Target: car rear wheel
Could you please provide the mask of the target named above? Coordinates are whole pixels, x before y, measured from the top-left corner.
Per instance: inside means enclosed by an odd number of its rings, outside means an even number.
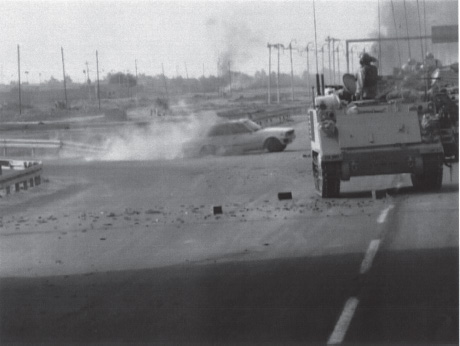
[[[217,150],[215,149],[217,148],[211,145],[204,145],[200,150],[199,154],[200,156],[204,156],[215,155]]]
[[[279,152],[283,151],[286,147],[287,146],[283,144],[277,139],[273,138],[269,138],[266,142],[264,146],[269,152]]]

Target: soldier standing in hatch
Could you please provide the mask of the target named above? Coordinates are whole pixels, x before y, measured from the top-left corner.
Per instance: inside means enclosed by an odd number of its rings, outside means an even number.
[[[357,82],[357,86],[355,95],[357,99],[374,99],[377,95],[377,91],[378,71],[377,67],[373,63],[377,63],[377,59],[373,57],[366,53],[363,53],[360,59],[360,63],[361,67],[356,76]]]

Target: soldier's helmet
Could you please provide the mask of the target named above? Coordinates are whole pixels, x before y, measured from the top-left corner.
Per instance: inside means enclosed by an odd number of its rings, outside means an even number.
[[[367,53],[362,53],[360,56],[360,61],[359,61],[361,65],[369,65],[373,60],[373,58]]]

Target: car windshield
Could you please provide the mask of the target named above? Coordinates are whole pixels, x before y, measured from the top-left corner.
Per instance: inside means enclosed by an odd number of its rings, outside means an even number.
[[[244,125],[252,131],[254,132],[260,130],[261,128],[261,126],[254,122],[249,120],[245,121],[244,120]]]

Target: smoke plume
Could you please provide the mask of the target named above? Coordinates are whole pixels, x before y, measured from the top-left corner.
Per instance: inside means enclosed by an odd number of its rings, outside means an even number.
[[[264,44],[262,36],[252,31],[250,27],[245,23],[235,18],[224,20],[220,20],[213,18],[209,18],[206,22],[207,32],[212,45],[217,54],[218,62],[219,75],[223,75],[228,74],[229,69],[233,70],[237,70],[245,63],[250,60],[252,56],[252,52],[258,50],[261,44]]]

